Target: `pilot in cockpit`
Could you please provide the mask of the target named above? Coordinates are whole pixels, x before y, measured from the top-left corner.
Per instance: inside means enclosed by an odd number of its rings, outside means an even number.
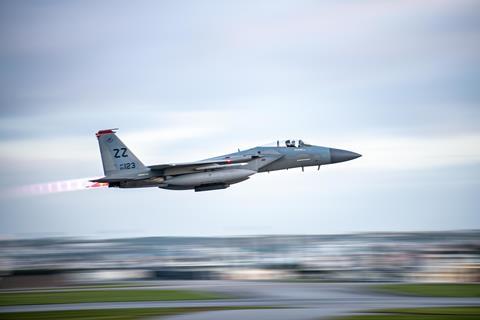
[[[286,140],[285,143],[286,147],[295,147],[295,140],[289,141],[291,140]]]

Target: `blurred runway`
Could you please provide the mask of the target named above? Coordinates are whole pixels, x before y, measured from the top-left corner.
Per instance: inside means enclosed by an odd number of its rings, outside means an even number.
[[[261,306],[284,307],[280,309],[246,310],[216,311],[195,313],[169,317],[161,319],[182,320],[246,320],[250,319],[263,320],[275,319],[280,320],[307,320],[338,315],[349,314],[368,309],[439,306],[480,305],[480,298],[438,298],[399,296],[373,292],[367,288],[371,284],[343,283],[310,283],[288,282],[259,282],[237,281],[158,281],[157,285],[144,287],[150,289],[183,289],[223,293],[238,297],[234,299],[195,301],[133,302],[61,304],[51,305],[28,305],[22,306],[0,307],[0,313],[11,312],[63,310],[126,308],[170,307],[199,307],[222,306]],[[122,288],[111,288],[108,290],[126,290]]]

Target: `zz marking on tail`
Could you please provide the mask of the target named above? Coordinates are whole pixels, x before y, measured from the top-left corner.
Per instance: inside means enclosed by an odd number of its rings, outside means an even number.
[[[128,157],[128,155],[126,153],[127,149],[126,148],[122,148],[118,149],[116,148],[112,150],[116,153],[115,154],[114,157],[117,158],[124,157]],[[119,154],[120,150],[122,150],[122,152],[121,157]]]

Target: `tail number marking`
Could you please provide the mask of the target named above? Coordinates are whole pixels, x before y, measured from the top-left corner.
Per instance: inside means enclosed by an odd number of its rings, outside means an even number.
[[[130,169],[134,169],[136,166],[135,162],[131,162],[129,163],[124,163],[120,164],[119,169],[122,170]]]
[[[127,153],[126,155],[127,150],[126,148],[122,148],[118,149],[116,148],[112,150],[115,152],[114,157],[117,158],[124,157],[128,157]],[[122,151],[121,153],[120,155],[120,151]]]

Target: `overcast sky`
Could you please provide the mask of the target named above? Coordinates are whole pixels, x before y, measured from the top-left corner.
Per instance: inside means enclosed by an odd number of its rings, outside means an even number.
[[[447,1],[372,0],[360,1],[1,1],[0,6],[0,141],[1,161],[0,238],[60,235],[105,237],[162,235],[221,235],[331,233],[375,231],[406,231],[480,228],[480,5],[478,1],[451,0]],[[156,189],[101,189],[39,195],[12,195],[11,188],[40,183],[103,176],[95,131],[119,126],[119,136],[145,164],[198,160],[286,138],[301,138],[308,143],[356,151],[364,156],[354,161],[324,167],[318,172],[313,168],[254,175],[250,180],[223,190],[199,193]]]

